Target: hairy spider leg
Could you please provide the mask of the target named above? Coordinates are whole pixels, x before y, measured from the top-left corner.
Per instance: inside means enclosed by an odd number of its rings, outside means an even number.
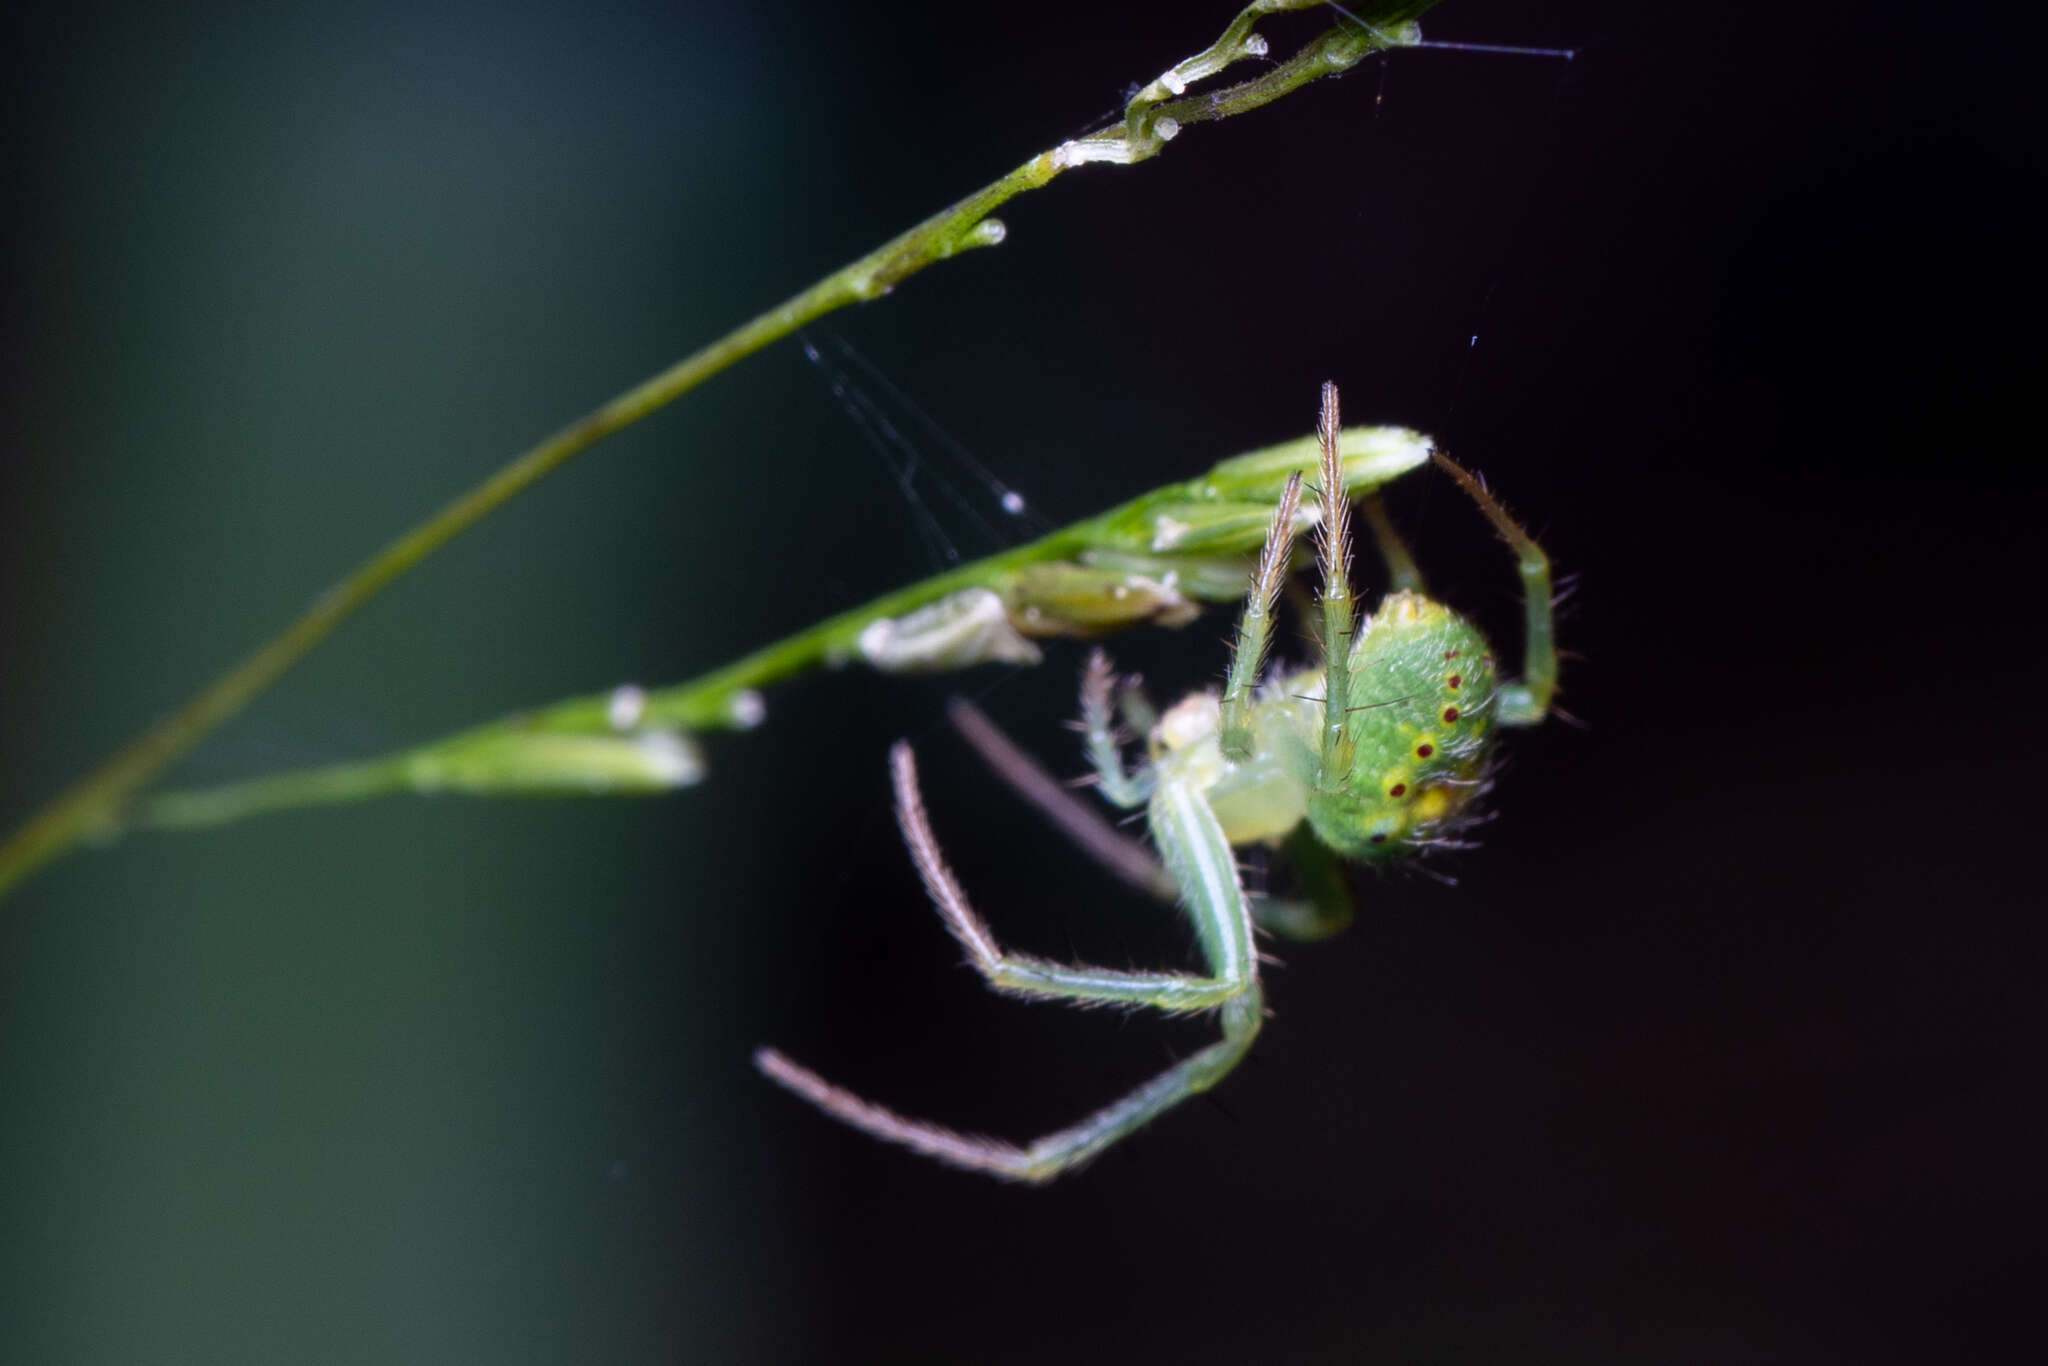
[[[901,740],[890,751],[898,824],[924,885],[948,930],[967,952],[970,962],[995,990],[1034,998],[1150,1007],[1171,1013],[1218,1009],[1223,1037],[1078,1123],[1022,1146],[903,1116],[840,1087],[770,1048],[756,1050],[755,1064],[765,1075],[852,1127],[949,1164],[1019,1181],[1044,1182],[1082,1163],[1185,1099],[1212,1087],[1242,1059],[1260,1029],[1263,1013],[1251,914],[1231,845],[1207,799],[1198,771],[1171,753],[1158,757],[1143,775],[1152,782],[1146,811],[1153,840],[1193,923],[1209,972],[1134,972],[1058,963],[1005,951],[971,905],[939,849],[922,799],[912,747]],[[1112,676],[1106,656],[1097,651],[1083,678],[1084,723],[1104,781],[1127,782],[1109,714]],[[1298,476],[1290,481],[1262,553],[1262,564],[1283,561],[1299,487]],[[1269,611],[1280,570],[1254,579],[1245,615]],[[1263,649],[1263,631],[1247,624],[1239,633],[1236,654]],[[1334,421],[1333,393],[1326,394],[1325,417]]]
[[[942,856],[922,801],[913,753],[907,742],[898,742],[890,752],[899,824],[914,863],[944,923],[968,954],[971,963],[996,990],[1037,998],[1149,1006],[1172,1012],[1203,1010],[1219,1005],[1244,990],[1246,978],[1240,969],[1249,956],[1249,933],[1240,938],[1197,919],[1197,928],[1212,966],[1211,977],[1175,972],[1137,972],[1061,964],[1004,951],[966,897]],[[1236,887],[1236,869],[1220,827],[1198,792],[1185,783],[1160,782],[1148,808],[1154,827],[1168,866],[1183,891],[1208,903],[1218,899],[1219,869],[1227,870],[1230,885]],[[1182,852],[1177,867],[1174,850]],[[1189,811],[1198,806],[1200,819]]]
[[[1069,786],[1060,782],[1033,756],[1018,745],[995,721],[967,698],[955,696],[947,702],[948,719],[989,768],[1073,844],[1125,884],[1170,903],[1178,898],[1178,886],[1141,840],[1115,826]]]
[[[1250,757],[1253,744],[1250,710],[1268,649],[1272,616],[1290,562],[1294,525],[1300,498],[1301,476],[1298,471],[1288,476],[1263,545],[1244,608],[1220,707],[1220,744],[1225,759],[1240,762]]]
[[[1515,554],[1525,596],[1525,651],[1523,677],[1519,683],[1503,683],[1497,693],[1496,722],[1509,726],[1530,726],[1540,723],[1549,712],[1556,689],[1559,669],[1554,639],[1551,567],[1544,551],[1513,518],[1480,478],[1462,467],[1442,451],[1431,450],[1431,459],[1454,479],[1480,509]]]
[[[1154,778],[1149,768],[1133,773],[1125,769],[1116,727],[1116,712],[1111,699],[1117,683],[1108,653],[1099,648],[1092,650],[1083,671],[1081,687],[1081,720],[1086,748],[1104,798],[1117,806],[1129,810],[1145,804],[1151,794]],[[1151,704],[1134,687],[1124,689],[1126,715],[1134,711],[1152,714]]]
[[[1092,1157],[1186,1098],[1212,1087],[1241,1059],[1259,1030],[1263,1010],[1249,916],[1232,851],[1202,793],[1193,782],[1170,774],[1157,783],[1147,809],[1155,840],[1185,899],[1211,974],[1130,972],[1061,964],[1005,952],[969,903],[941,854],[924,809],[911,747],[900,741],[890,754],[900,824],[917,870],[949,930],[967,951],[972,965],[998,990],[1036,998],[1151,1006],[1171,1013],[1220,1007],[1223,1037],[1075,1125],[1021,1146],[907,1118],[834,1085],[770,1048],[758,1049],[754,1061],[763,1073],[852,1127],[950,1164],[1018,1181],[1044,1182]]]
[[[1146,845],[1120,829],[1051,774],[975,704],[957,696],[948,702],[948,719],[995,774],[1073,844],[1119,880],[1168,904],[1178,901],[1179,886]],[[1288,837],[1284,848],[1305,896],[1299,899],[1246,893],[1257,927],[1293,940],[1310,941],[1330,938],[1353,922],[1354,910],[1341,859],[1303,826]]]
[[[1150,734],[1159,719],[1158,710],[1144,687],[1140,675],[1130,674],[1122,676],[1117,689],[1118,711],[1129,733],[1142,739]]]
[[[1348,730],[1353,628],[1353,603],[1348,579],[1350,506],[1345,491],[1339,445],[1342,433],[1338,389],[1332,381],[1323,383],[1318,433],[1321,447],[1318,560],[1323,582],[1323,645],[1325,660],[1325,714],[1317,788],[1327,792],[1340,790],[1349,779],[1355,743]]]

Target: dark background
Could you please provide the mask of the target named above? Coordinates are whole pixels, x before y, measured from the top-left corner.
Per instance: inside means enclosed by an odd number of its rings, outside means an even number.
[[[2041,1274],[2039,771],[2037,418],[2015,391],[2040,370],[2038,44],[1989,20],[1844,4],[1768,10],[1451,0],[1426,25],[1433,38],[1574,46],[1576,61],[1411,51],[1179,142],[1146,167],[1082,171],[1005,211],[1012,237],[828,324],[1057,521],[1310,427],[1318,382],[1339,380],[1350,418],[1417,424],[1488,475],[1573,575],[1564,724],[1515,738],[1484,847],[1445,866],[1459,882],[1360,874],[1361,924],[1271,974],[1272,1026],[1235,1077],[1053,1189],[1013,1190],[929,1166],[830,1125],[752,1075],[747,1052],[765,1039],[902,1109],[1021,1138],[1070,1121],[1205,1037],[1204,1026],[1008,1003],[984,995],[926,909],[888,818],[883,754],[898,734],[918,741],[941,838],[997,927],[1021,948],[1128,963],[1187,961],[1185,928],[1105,883],[981,774],[937,718],[959,688],[1066,772],[1077,647],[1055,647],[1044,669],[919,681],[824,675],[777,689],[760,733],[715,739],[707,786],[648,803],[398,801],[127,843],[49,868],[0,912],[0,1351],[17,1361],[2028,1361],[2018,1308]],[[0,816],[10,823],[282,621],[336,572],[536,436],[1116,106],[1124,88],[1209,40],[1229,6],[612,5],[25,8],[8,19],[4,447],[0,509]],[[552,478],[384,596],[180,770],[196,781],[372,752],[571,691],[679,679],[930,569],[909,510],[792,344],[780,345]],[[1445,480],[1418,475],[1392,501],[1439,593],[1513,638],[1509,561]],[[1169,695],[1221,671],[1220,619],[1117,645]]]

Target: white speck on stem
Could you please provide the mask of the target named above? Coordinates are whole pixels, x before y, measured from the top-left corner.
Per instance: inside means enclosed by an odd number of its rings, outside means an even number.
[[[1254,33],[1247,36],[1243,45],[1243,51],[1248,56],[1256,58],[1265,57],[1269,51],[1269,45],[1265,37],[1260,34]]]
[[[701,756],[686,738],[675,732],[657,730],[643,733],[632,742],[646,763],[647,774],[656,781],[674,787],[693,785],[702,779],[705,770]]]
[[[1064,143],[1053,154],[1055,167],[1062,170],[1089,163],[1130,164],[1140,159],[1120,133],[1113,137],[1098,136]]]
[[[1186,88],[1186,82],[1175,71],[1169,70],[1161,75],[1160,82],[1169,92],[1176,96],[1184,95]]]
[[[766,718],[766,703],[761,693],[751,688],[734,693],[728,703],[728,714],[733,724],[740,729],[749,730],[759,726]]]
[[[1151,549],[1156,553],[1171,550],[1190,529],[1188,524],[1164,515],[1155,517]]]
[[[1169,141],[1176,137],[1181,130],[1181,126],[1178,121],[1170,116],[1162,116],[1156,121],[1154,128],[1159,137],[1164,141]]]
[[[614,730],[624,732],[636,728],[644,713],[647,697],[644,689],[636,685],[624,684],[613,691],[607,705],[607,720]]]

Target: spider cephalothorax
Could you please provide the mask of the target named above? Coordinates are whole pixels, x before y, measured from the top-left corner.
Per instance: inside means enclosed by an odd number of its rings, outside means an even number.
[[[1288,477],[1258,561],[1222,694],[1197,693],[1157,716],[1132,683],[1118,684],[1099,650],[1083,675],[1082,724],[1100,791],[1114,806],[1143,808],[1160,862],[1132,872],[1112,830],[1081,831],[1087,820],[1028,780],[1018,784],[1123,875],[1181,901],[1192,921],[1209,971],[1138,972],[1055,963],[1002,950],[944,862],[926,815],[910,747],[899,741],[891,755],[899,824],[917,870],[948,928],[992,987],[1032,998],[1219,1012],[1223,1037],[1077,1124],[1023,1147],[907,1119],[833,1085],[769,1048],[755,1057],[763,1072],[847,1123],[945,1162],[1009,1179],[1041,1182],[1083,1162],[1185,1098],[1217,1083],[1248,1050],[1264,1014],[1253,925],[1311,939],[1329,933],[1351,917],[1343,880],[1323,865],[1333,855],[1379,864],[1445,843],[1484,790],[1495,727],[1532,725],[1546,716],[1556,681],[1548,561],[1478,480],[1438,452],[1432,457],[1466,490],[1516,553],[1527,596],[1524,679],[1499,680],[1492,651],[1477,627],[1423,594],[1409,558],[1375,503],[1366,510],[1395,585],[1372,615],[1355,624],[1349,577],[1349,502],[1345,495],[1335,386],[1324,385],[1318,504],[1301,508],[1301,473]],[[1262,677],[1273,613],[1301,521],[1317,524],[1325,660],[1315,668]],[[1317,865],[1308,903],[1254,901],[1242,887],[1233,845],[1284,844],[1295,859]],[[1127,769],[1117,711],[1147,733],[1147,757]],[[998,756],[999,771],[1026,762]]]

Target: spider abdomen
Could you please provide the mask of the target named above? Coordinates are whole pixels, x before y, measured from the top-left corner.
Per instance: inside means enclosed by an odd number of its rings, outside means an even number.
[[[1482,786],[1496,681],[1490,648],[1475,626],[1439,603],[1413,592],[1392,592],[1356,635],[1351,654],[1351,702],[1344,722],[1352,759],[1345,772],[1321,774],[1308,802],[1308,817],[1324,843],[1354,858],[1380,862],[1439,838],[1467,809]]]

